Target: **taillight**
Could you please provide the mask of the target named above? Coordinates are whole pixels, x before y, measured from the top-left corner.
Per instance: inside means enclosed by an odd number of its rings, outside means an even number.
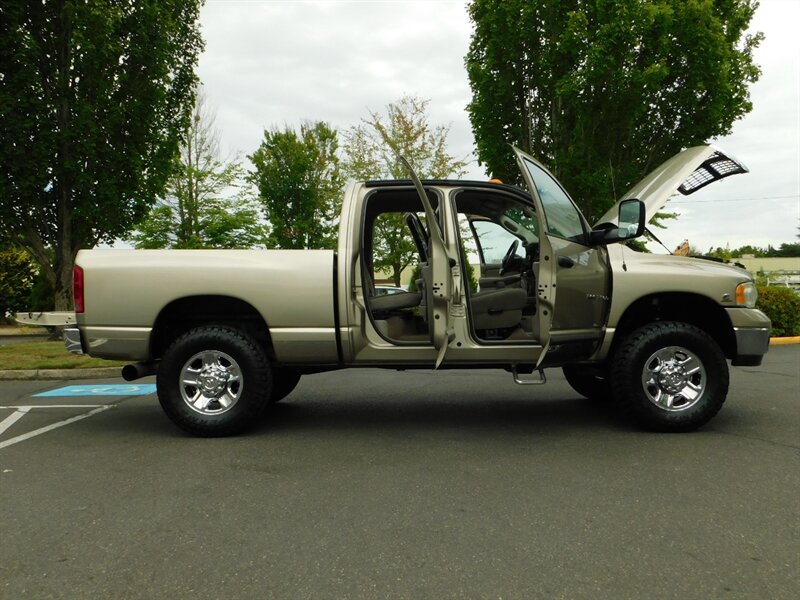
[[[83,270],[80,266],[75,266],[73,272],[73,290],[74,308],[76,313],[83,313],[85,308],[84,299],[84,275]]]

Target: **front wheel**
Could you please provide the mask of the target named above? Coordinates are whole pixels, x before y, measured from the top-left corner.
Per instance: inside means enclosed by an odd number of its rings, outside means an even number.
[[[697,429],[714,417],[721,408],[726,398],[729,382],[727,362],[721,349],[713,339],[697,327],[682,322],[659,322],[644,326],[629,334],[615,353],[612,363],[611,382],[615,397],[621,408],[648,429],[666,432],[682,432]]]
[[[211,437],[230,435],[238,433],[254,422],[264,409],[271,392],[272,380],[270,365],[261,346],[241,331],[224,327],[201,327],[189,331],[177,338],[166,351],[160,363],[157,378],[158,398],[165,413],[177,426],[193,435]]]

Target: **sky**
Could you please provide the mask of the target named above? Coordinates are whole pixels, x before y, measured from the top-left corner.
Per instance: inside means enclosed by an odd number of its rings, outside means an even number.
[[[472,98],[464,63],[472,29],[464,0],[390,1],[323,0],[314,2],[275,0],[208,0],[201,12],[201,28],[207,45],[197,68],[208,102],[216,111],[216,124],[226,156],[243,158],[247,168],[252,167],[245,157],[259,147],[265,127],[298,127],[302,121],[325,121],[343,131],[407,93],[429,100],[428,110],[431,124],[449,126],[448,144],[451,155],[471,161],[466,178],[481,180],[487,178],[474,153],[474,139],[465,106]],[[750,28],[766,35],[754,56],[763,71],[760,80],[750,88],[753,111],[734,124],[731,135],[711,141],[749,167],[749,174],[731,176],[692,195],[669,202],[667,209],[681,214],[656,233],[670,250],[687,240],[697,250],[706,251],[712,247],[766,246],[797,242],[800,224],[800,0],[762,0]]]

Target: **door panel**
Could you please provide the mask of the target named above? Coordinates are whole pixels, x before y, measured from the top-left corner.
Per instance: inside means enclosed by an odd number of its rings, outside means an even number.
[[[435,368],[439,367],[444,360],[449,343],[455,338],[455,329],[450,320],[449,304],[453,298],[462,297],[459,260],[449,255],[439,220],[429,201],[423,185],[408,161],[404,157],[398,156],[406,168],[424,207],[430,238],[429,243],[430,281],[426,281],[426,296],[430,318],[429,326],[432,336],[432,341],[438,353]]]
[[[594,337],[603,326],[608,308],[609,274],[607,267],[605,250],[593,248],[558,238],[553,238],[551,242],[556,256],[558,299],[555,309],[552,326],[554,332],[568,330],[576,334],[583,332],[589,337]]]
[[[515,148],[518,163],[531,193],[535,198],[546,219],[546,234],[541,238],[548,241],[550,258],[546,258],[544,243],[542,247],[543,263],[550,260],[550,267],[545,274],[551,276],[553,285],[557,285],[559,300],[555,303],[555,295],[550,299],[553,304],[553,316],[549,324],[551,336],[557,332],[568,335],[572,339],[583,337],[589,339],[599,336],[603,328],[608,307],[609,273],[605,249],[587,246],[588,230],[585,220],[568,195],[553,176],[533,158]]]

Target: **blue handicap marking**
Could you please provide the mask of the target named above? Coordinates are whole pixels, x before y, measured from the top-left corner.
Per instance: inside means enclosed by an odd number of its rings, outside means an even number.
[[[34,397],[65,397],[88,396],[131,396],[152,394],[156,392],[156,384],[123,384],[111,385],[95,384],[93,385],[71,385],[40,393],[34,395]]]

